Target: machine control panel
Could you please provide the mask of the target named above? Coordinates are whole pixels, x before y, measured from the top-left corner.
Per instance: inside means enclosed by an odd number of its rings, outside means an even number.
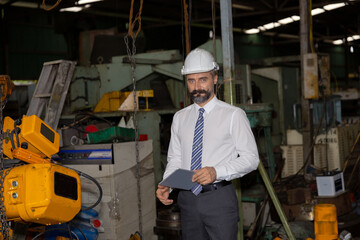
[[[91,144],[87,145],[80,145],[65,147],[61,148],[58,153],[53,155],[52,159],[59,162],[63,164],[113,164],[113,151],[112,144]]]

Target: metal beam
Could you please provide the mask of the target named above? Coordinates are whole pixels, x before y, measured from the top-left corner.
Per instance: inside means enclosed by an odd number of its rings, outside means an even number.
[[[233,35],[232,12],[232,7],[231,0],[221,0],[220,3],[221,25],[222,44],[223,56],[223,63],[224,85],[224,101],[233,105],[236,98],[235,93],[235,71],[234,54]]]
[[[301,65],[301,81],[302,95],[301,99],[302,105],[302,124],[303,146],[303,154],[304,164],[307,159],[309,159],[310,163],[313,163],[313,156],[311,147],[313,142],[312,135],[313,131],[312,114],[310,106],[310,101],[304,98],[304,93],[306,78],[305,80],[304,68],[305,64],[304,55],[309,53],[309,17],[311,17],[309,14],[309,4],[308,0],[299,0],[300,8],[300,43]]]
[[[221,28],[222,43],[223,59],[223,66],[224,88],[224,101],[233,105],[234,105],[236,99],[235,86],[235,67],[234,54],[233,35],[232,12],[232,0],[220,0],[220,6]],[[236,191],[238,199],[239,207],[239,212],[238,233],[237,240],[244,240],[243,229],[243,223],[241,195],[241,184],[237,184]]]

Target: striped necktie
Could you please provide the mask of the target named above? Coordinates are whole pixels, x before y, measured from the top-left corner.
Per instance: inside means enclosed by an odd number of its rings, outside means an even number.
[[[203,141],[203,133],[204,121],[203,114],[205,110],[201,107],[199,110],[199,115],[196,124],[194,134],[193,144],[192,151],[191,170],[197,170],[201,168],[202,157]],[[200,184],[196,184],[191,190],[195,195],[197,195],[202,191],[202,187]]]

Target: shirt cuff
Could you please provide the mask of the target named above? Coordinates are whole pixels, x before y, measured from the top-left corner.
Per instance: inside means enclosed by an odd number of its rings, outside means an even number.
[[[226,180],[227,174],[226,167],[224,166],[218,166],[214,167],[216,171],[216,180]]]

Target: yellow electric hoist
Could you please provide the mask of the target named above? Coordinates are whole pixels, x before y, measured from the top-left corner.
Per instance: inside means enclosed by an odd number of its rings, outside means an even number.
[[[59,151],[59,145],[60,137],[58,133],[51,128],[43,121],[38,117],[34,115],[30,116],[23,116],[21,120],[14,120],[9,117],[4,117],[3,128],[3,133],[1,137],[3,146],[2,151],[5,156],[10,159],[18,159],[28,163],[23,165],[5,169],[2,170],[4,206],[6,210],[5,214],[8,220],[14,221],[29,222],[37,223],[46,225],[63,223],[72,220],[81,209],[81,191],[80,178],[77,172],[59,165],[50,162],[51,156]],[[8,95],[9,87],[4,88],[4,86],[12,86],[7,82],[11,79],[0,76],[1,96]]]
[[[4,186],[4,202],[6,210],[6,215],[9,220],[31,222],[43,224],[57,224],[70,221],[81,209],[81,194],[80,177],[75,171],[52,163],[49,160],[53,154],[57,153],[59,149],[60,136],[36,115],[25,116],[19,121],[15,121],[9,117],[5,117],[3,127],[3,151],[4,155],[11,159],[16,158],[28,163],[29,164],[13,168],[5,177]]]
[[[80,180],[78,174],[74,171],[55,164],[47,163],[45,164],[29,164],[13,168],[5,178],[4,187],[4,202],[6,209],[6,215],[9,221],[19,221],[30,222],[48,225],[51,224],[58,224],[70,221],[80,211],[81,205]]]

